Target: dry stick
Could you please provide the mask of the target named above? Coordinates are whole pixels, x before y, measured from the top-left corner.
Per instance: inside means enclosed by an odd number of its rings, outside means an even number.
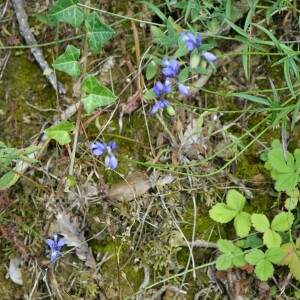
[[[23,6],[23,1],[19,0],[12,0],[17,19],[18,19],[19,27],[21,35],[23,36],[25,40],[28,45],[34,45],[38,44],[38,43],[31,31],[29,27],[27,15]],[[44,57],[42,52],[40,48],[31,48],[30,50],[33,55],[43,71],[50,68],[47,62]],[[45,75],[55,90],[56,92],[57,90],[57,86],[54,74],[52,72],[51,74]],[[66,90],[64,86],[60,83],[58,83],[59,93],[64,94],[66,93]]]

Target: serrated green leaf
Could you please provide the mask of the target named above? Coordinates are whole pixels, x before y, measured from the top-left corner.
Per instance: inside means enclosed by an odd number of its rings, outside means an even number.
[[[60,145],[64,145],[69,143],[71,142],[71,138],[69,132],[73,131],[75,128],[75,126],[69,122],[65,120],[59,124],[51,127],[44,131],[45,134],[49,137],[57,141]]]
[[[230,253],[226,253],[219,256],[216,261],[216,266],[217,270],[225,270],[229,268],[233,267],[232,259],[232,255]]]
[[[215,221],[222,223],[227,223],[233,219],[237,214],[238,212],[227,206],[227,205],[223,203],[219,203],[214,206],[213,207],[209,212],[210,217]]]
[[[256,266],[255,269],[255,273],[260,280],[265,281],[272,276],[272,275],[274,271],[274,267],[273,267],[272,263],[265,259],[259,261]]]
[[[243,209],[245,205],[246,200],[244,196],[236,190],[232,189],[227,193],[226,200],[227,205],[234,210],[238,212],[241,212]]]
[[[149,80],[153,78],[156,74],[158,69],[158,64],[153,60],[147,65],[146,72],[146,79]]]
[[[165,35],[164,32],[158,27],[153,25],[150,28],[151,32],[154,36],[156,38],[161,38],[163,37],[164,39]]]
[[[229,240],[220,239],[217,241],[217,245],[220,252],[225,253],[230,253],[237,247]]]
[[[280,248],[270,248],[272,249],[268,249],[265,254],[265,258],[271,262],[271,263],[278,264],[276,263],[280,262],[284,255],[284,251]]]
[[[89,31],[88,43],[90,48],[95,52],[99,52],[101,49],[103,44],[114,36],[115,32],[111,27],[101,22],[99,16],[96,12],[92,12],[89,16],[85,21],[85,25],[86,27]]]
[[[246,237],[249,233],[251,225],[251,215],[245,212],[241,212],[235,217],[234,221],[234,225],[236,232],[239,237]]]
[[[283,150],[281,149],[275,148],[277,149],[273,149],[268,152],[268,160],[272,168],[281,173],[291,173],[294,171],[295,165],[293,156],[291,153],[287,152],[287,162],[285,162]]]
[[[298,175],[296,172],[291,172],[293,173],[282,174],[278,174],[276,179],[275,188],[278,191],[285,191],[285,190],[294,188],[297,185],[299,176]]]
[[[0,191],[4,190],[8,188],[14,184],[16,183],[20,176],[13,172],[8,172],[0,178]]]
[[[106,106],[113,103],[117,98],[110,90],[105,87],[102,87],[94,76],[88,75],[90,76],[87,76],[82,85],[82,89],[87,93],[90,95],[83,97],[82,102],[86,111],[88,114],[92,113],[95,109],[102,106]]]
[[[59,0],[52,6],[53,7],[49,10],[48,15],[50,19],[57,23],[60,22],[66,22],[70,24],[74,27],[79,27],[85,18],[85,14],[83,10],[76,5],[79,1],[80,0]]]
[[[277,231],[281,232],[286,231],[290,228],[294,220],[294,215],[290,213],[286,212],[282,212],[276,215],[271,223],[271,229]]]
[[[244,255],[242,250],[240,248],[236,247],[235,248],[232,253],[232,264],[236,267],[240,267],[245,265],[246,263],[245,259],[245,255]]]
[[[263,251],[258,249],[254,249],[245,255],[245,259],[248,263],[252,265],[256,265],[257,263],[263,259],[264,259],[265,255]]]
[[[273,230],[269,229],[264,233],[263,238],[264,244],[269,248],[276,248],[280,247],[282,240],[280,235]]]
[[[80,75],[82,71],[82,67],[80,65],[78,61],[77,61],[80,55],[80,50],[75,47],[71,45],[68,45],[64,54],[60,55],[53,63],[52,66],[56,69],[64,72],[75,78],[79,76]]]
[[[251,217],[252,224],[256,231],[264,233],[262,232],[264,232],[270,228],[270,224],[268,218],[263,214],[253,214]]]
[[[244,241],[244,248],[254,248],[261,247],[263,245],[263,241],[262,239],[257,237],[257,235],[251,235],[247,237]]]

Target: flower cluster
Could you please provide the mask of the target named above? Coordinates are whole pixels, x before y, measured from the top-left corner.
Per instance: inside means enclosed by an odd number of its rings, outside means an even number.
[[[52,239],[48,239],[47,238],[46,243],[50,248],[50,250],[46,250],[46,253],[49,254],[50,254],[50,258],[51,262],[54,262],[56,259],[58,255],[63,255],[60,251],[63,245],[64,246],[66,242],[64,239],[58,239],[58,235],[56,232],[54,235],[53,241]]]
[[[198,49],[200,48],[202,43],[201,38],[199,34],[194,35],[193,33],[189,32],[185,33],[182,33],[181,36],[181,40],[187,43],[185,44],[188,50],[192,51],[196,48]],[[207,62],[212,62],[216,60],[217,59],[215,55],[213,53],[209,52],[200,53],[202,54],[200,55],[203,56],[205,60],[209,61]]]
[[[105,165],[106,169],[110,169],[115,170],[117,166],[118,162],[114,154],[113,153],[116,148],[116,143],[112,141],[111,141],[108,146],[105,142],[101,143],[96,141],[95,143],[91,142],[90,144],[90,148],[95,156],[99,156],[103,154],[105,152],[107,152],[107,154],[105,158]]]

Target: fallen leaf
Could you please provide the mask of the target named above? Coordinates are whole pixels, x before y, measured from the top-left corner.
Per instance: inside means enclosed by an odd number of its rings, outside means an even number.
[[[89,249],[87,244],[85,240],[83,232],[79,228],[78,219],[75,217],[72,218],[72,220],[70,215],[64,212],[62,212],[57,214],[56,219],[57,217],[57,222],[59,229],[59,233],[64,236],[67,245],[72,247],[76,247],[76,253],[79,258],[84,261],[86,266],[93,268],[95,269],[96,263],[90,249]]]

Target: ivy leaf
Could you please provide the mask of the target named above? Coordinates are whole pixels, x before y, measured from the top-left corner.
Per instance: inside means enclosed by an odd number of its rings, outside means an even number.
[[[273,230],[269,229],[264,233],[263,238],[264,244],[269,248],[281,247],[280,246],[280,245],[282,241],[281,236]]]
[[[215,221],[222,223],[227,223],[233,219],[237,214],[237,212],[238,211],[234,210],[225,204],[223,203],[219,203],[215,205],[214,205],[212,209],[209,212],[210,217]]]
[[[85,21],[85,25],[86,27],[89,31],[88,43],[90,48],[95,52],[99,52],[100,51],[103,44],[107,41],[111,39],[115,33],[115,31],[109,26],[101,22],[99,17],[97,13],[93,11]]]
[[[90,75],[88,76],[87,76],[82,85],[82,89],[87,93],[90,95],[83,97],[82,102],[86,111],[88,114],[92,113],[95,109],[99,107],[104,106],[111,104],[115,101],[117,97],[108,89],[106,87],[102,87],[94,76]]]
[[[251,215],[245,212],[241,212],[235,217],[234,221],[234,225],[237,235],[241,237],[246,237],[249,233],[251,225]]]
[[[275,216],[271,224],[271,229],[277,231],[281,232],[286,231],[290,228],[294,220],[294,218],[293,214],[286,212],[281,212]]]
[[[78,61],[77,61],[80,55],[80,50],[75,47],[71,45],[68,45],[64,54],[60,55],[53,63],[52,66],[56,69],[60,71],[62,71],[68,74],[73,77],[77,77],[81,74],[82,70],[82,69]]]
[[[270,228],[270,224],[268,218],[263,214],[253,214],[251,217],[252,224],[256,231],[264,233],[262,232],[264,232]]]
[[[80,0],[59,0],[52,6],[53,7],[49,10],[48,15],[50,19],[57,23],[60,22],[66,22],[70,24],[74,27],[79,27],[85,18],[85,14],[83,10],[81,9],[76,5],[79,1]]]
[[[227,194],[227,198],[226,196],[227,201],[226,201],[228,206],[233,209],[239,212],[241,212],[243,209],[245,205],[246,200],[244,196],[236,190],[232,189]]]
[[[60,145],[64,145],[69,143],[71,142],[71,138],[69,134],[69,132],[73,131],[75,127],[74,125],[69,122],[65,120],[59,124],[51,127],[44,131],[45,134],[49,137],[57,141]]]

